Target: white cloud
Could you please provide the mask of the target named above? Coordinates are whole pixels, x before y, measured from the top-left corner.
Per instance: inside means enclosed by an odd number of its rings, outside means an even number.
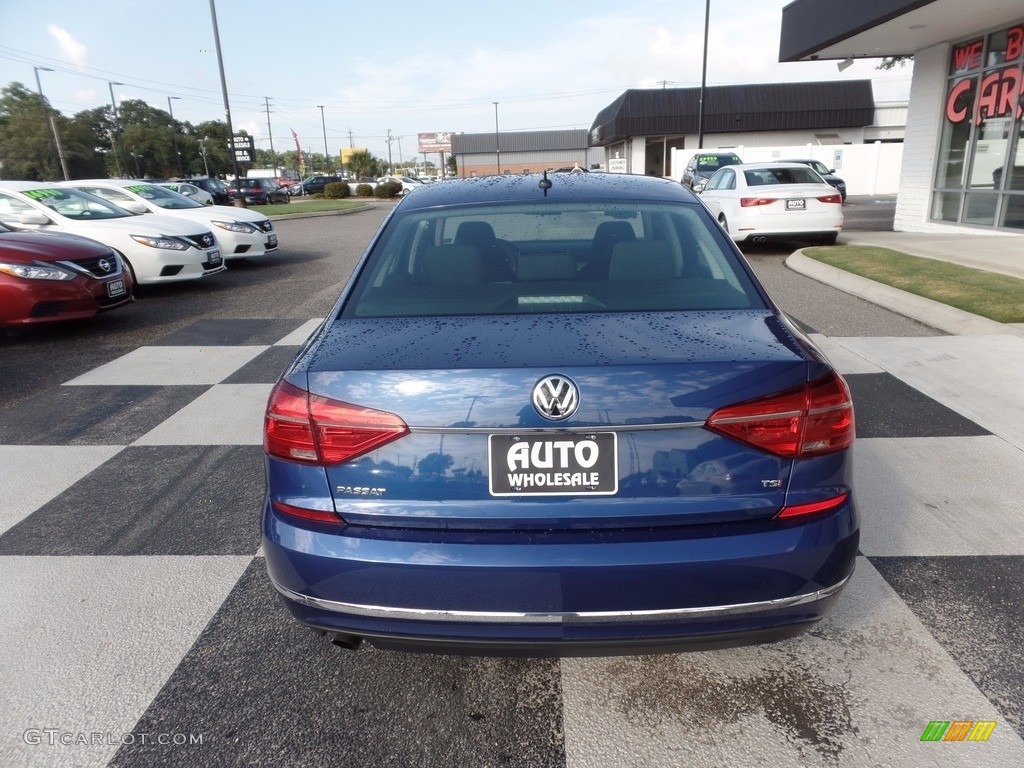
[[[53,24],[49,24],[47,28],[50,34],[56,41],[64,58],[77,66],[87,66],[88,62],[88,50],[86,46],[80,43],[67,31]]]

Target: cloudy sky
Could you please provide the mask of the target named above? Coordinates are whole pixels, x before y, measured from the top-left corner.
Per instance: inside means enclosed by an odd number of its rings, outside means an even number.
[[[388,132],[399,139],[391,148],[407,157],[416,152],[416,133],[441,131],[488,132],[495,130],[495,100],[499,130],[589,128],[598,111],[628,88],[690,87],[700,85],[705,4],[699,0],[639,0],[629,3],[600,0],[517,0],[455,0],[434,4],[404,0],[350,2],[346,0],[215,0],[233,123],[257,137],[257,146],[269,148],[265,97],[270,97],[270,122],[275,150],[294,148],[291,131],[298,133],[304,149],[323,152],[325,126],[330,153],[350,144],[386,157]],[[165,111],[172,95],[174,117],[195,123],[224,116],[209,0],[105,0],[84,4],[79,0],[0,0],[0,87],[16,80],[35,90],[34,65],[55,70],[40,73],[44,95],[65,115],[110,103],[109,80],[118,99],[141,99]],[[872,61],[861,61],[839,74],[835,62],[778,64],[781,11],[788,0],[711,0],[708,85],[872,78],[876,101],[905,100],[909,94],[911,67],[881,73]]]

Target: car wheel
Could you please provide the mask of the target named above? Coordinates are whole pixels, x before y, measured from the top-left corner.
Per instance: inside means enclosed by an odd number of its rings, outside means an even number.
[[[837,241],[838,235],[837,231],[836,232],[828,233],[821,237],[819,240],[820,245],[827,246],[835,245]]]
[[[726,233],[730,235],[727,220],[724,214],[720,214],[718,220],[720,224]]]

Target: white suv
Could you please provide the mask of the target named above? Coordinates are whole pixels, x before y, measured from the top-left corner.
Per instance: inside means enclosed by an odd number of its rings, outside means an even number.
[[[278,236],[270,219],[264,215],[242,208],[203,205],[176,192],[158,185],[135,180],[105,179],[60,182],[59,186],[67,185],[102,198],[132,213],[151,213],[199,222],[211,229],[221,246],[224,259],[229,260],[260,256],[278,250]]]
[[[0,222],[15,230],[71,233],[97,240],[116,250],[131,269],[136,284],[151,284],[189,280],[225,271],[222,254],[213,233],[204,224],[162,216],[143,216],[135,215],[102,199],[73,188],[45,182],[0,181]]]

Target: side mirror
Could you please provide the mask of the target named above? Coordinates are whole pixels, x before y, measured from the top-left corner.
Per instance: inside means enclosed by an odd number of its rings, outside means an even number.
[[[118,205],[122,208],[134,214],[145,214],[150,212],[143,204],[136,201],[128,201]]]
[[[699,194],[703,192],[706,186],[707,180],[698,180],[693,183],[692,187],[692,191],[697,194]]]
[[[18,218],[19,224],[30,225],[46,225],[52,223],[50,219],[43,213],[38,211],[31,211],[20,214]]]

